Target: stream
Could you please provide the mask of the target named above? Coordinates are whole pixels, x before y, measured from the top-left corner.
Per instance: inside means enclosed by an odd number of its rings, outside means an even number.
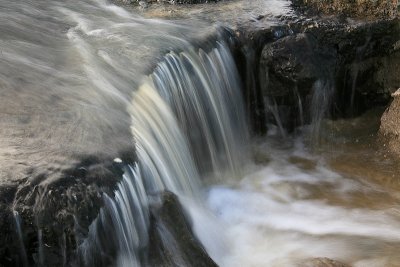
[[[213,260],[221,267],[301,266],[302,261],[324,256],[357,267],[400,266],[400,185],[398,178],[400,162],[380,150],[376,135],[382,110],[372,110],[357,118],[333,120],[323,118],[327,103],[318,102],[316,109],[311,109],[311,125],[303,125],[287,133],[278,122],[268,122],[268,133],[263,137],[251,135],[242,89],[243,85],[230,48],[235,35],[228,29],[251,22],[252,27],[267,28],[281,22],[275,17],[294,13],[286,0],[235,1],[204,5],[171,7],[157,3],[144,10],[101,0],[69,1],[0,1],[0,183],[5,184],[24,182],[43,188],[61,181],[60,173],[79,163],[83,156],[93,155],[107,159],[112,158],[124,173],[113,194],[102,193],[103,206],[84,237],[77,238],[77,253],[81,260],[71,265],[88,266],[107,264],[99,259],[114,254],[113,266],[148,266],[143,254],[149,244],[151,205],[159,201],[157,193],[167,190],[176,195],[190,218],[193,232]],[[47,266],[43,250],[42,229],[38,229],[37,256],[31,256],[25,242],[23,217],[15,209],[14,213],[20,260],[16,266]],[[122,150],[137,156],[136,163],[126,162],[118,156]],[[161,238],[172,247],[176,244],[166,231]],[[318,93],[326,100],[330,93],[321,89]],[[67,257],[64,250],[61,262],[67,267]],[[185,266],[177,255],[176,266]]]

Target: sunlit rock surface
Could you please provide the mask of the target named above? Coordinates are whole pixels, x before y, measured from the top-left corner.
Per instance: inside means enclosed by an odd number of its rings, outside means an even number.
[[[383,144],[392,152],[400,156],[400,89],[393,93],[393,100],[389,107],[386,110],[381,119],[380,133],[383,139]]]
[[[380,0],[376,1],[366,0],[351,1],[347,0],[294,0],[295,5],[299,6],[301,8],[307,7],[313,9],[317,12],[321,12],[327,14],[343,15],[351,17],[367,18],[386,17],[391,17],[397,15],[398,11],[398,0]]]

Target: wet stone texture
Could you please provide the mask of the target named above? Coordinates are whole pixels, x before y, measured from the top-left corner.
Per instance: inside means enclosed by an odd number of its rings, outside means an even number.
[[[310,8],[312,12],[320,12],[326,14],[344,15],[349,17],[374,18],[392,17],[397,14],[398,4],[398,0],[380,0],[376,1],[366,0],[301,0],[293,0],[294,4],[296,7],[304,9],[305,7]]]
[[[179,201],[177,196],[169,192],[165,192],[161,194],[161,202],[158,206],[154,206],[151,210],[151,222],[149,234],[150,235],[149,260],[148,267],[155,266],[172,267],[176,266],[197,267],[217,267],[216,263],[210,258],[201,244],[197,239],[191,229],[191,225],[185,212]]]
[[[301,18],[286,20],[286,25],[273,27],[269,29],[256,31],[245,29],[239,34],[244,47],[251,47],[254,60],[249,62],[248,55],[237,56],[238,65],[251,67],[240,67],[245,86],[245,93],[249,92],[257,96],[245,98],[255,101],[251,102],[246,101],[249,110],[261,114],[267,114],[267,117],[253,116],[252,120],[273,120],[277,113],[281,119],[282,126],[290,131],[302,123],[310,123],[311,107],[315,90],[331,90],[326,93],[322,92],[326,97],[327,111],[325,115],[332,118],[345,118],[357,116],[374,107],[385,106],[389,103],[391,94],[397,89],[400,82],[397,70],[400,66],[400,24],[398,18],[387,20],[378,20],[366,23],[354,24],[334,19],[329,20],[321,19],[307,19]],[[257,98],[267,100],[260,103],[256,103]],[[255,73],[253,77],[248,76],[248,72]],[[262,124],[253,122],[253,125]],[[325,86],[315,86],[319,84]]]
[[[91,156],[83,159],[79,164],[59,174],[59,178],[48,181],[45,176],[41,178],[23,180],[18,184],[0,185],[0,266],[53,266],[67,263],[72,259],[75,248],[86,236],[90,223],[97,217],[99,210],[103,204],[101,194],[106,193],[111,195],[122,175],[121,168],[110,159]],[[16,220],[14,214],[18,214],[22,236],[18,236]],[[125,160],[131,160],[128,156]]]
[[[386,110],[381,119],[381,124],[379,132],[383,141],[383,145],[390,151],[394,153],[400,157],[400,88],[392,95],[393,99],[391,104]]]

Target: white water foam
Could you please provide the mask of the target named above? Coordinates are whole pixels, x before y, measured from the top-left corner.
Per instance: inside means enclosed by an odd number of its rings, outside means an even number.
[[[280,151],[268,164],[257,171],[245,177],[239,182],[232,186],[214,186],[209,189],[208,205],[220,220],[227,240],[229,255],[222,259],[221,266],[233,267],[238,266],[294,266],[303,260],[316,257],[326,257],[341,260],[354,266],[386,266],[389,259],[381,252],[386,243],[400,244],[400,218],[392,209],[375,210],[363,208],[346,207],[329,203],[326,199],[313,197],[312,186],[321,186],[325,192],[345,198],[358,191],[371,192],[376,189],[342,176],[330,170],[319,160],[314,169],[302,169],[287,160],[290,155],[297,154],[308,154],[303,151],[286,152]]]

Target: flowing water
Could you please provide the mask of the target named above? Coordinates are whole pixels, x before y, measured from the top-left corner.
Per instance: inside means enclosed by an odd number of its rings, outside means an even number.
[[[239,7],[244,11],[234,19],[253,19],[258,9],[272,17],[288,13],[287,1],[255,1],[251,4],[239,0],[209,8],[203,5],[193,8],[189,21],[184,7],[177,16],[167,16],[170,20],[150,19],[157,13],[159,17],[168,12],[157,7],[144,14],[101,1],[38,1],[0,2],[0,141],[1,179],[7,182],[23,178],[28,174],[45,174],[39,179],[32,179],[31,183],[48,184],[57,180],[57,173],[78,161],[80,155],[103,154],[113,157],[124,173],[114,196],[102,195],[104,206],[91,226],[87,237],[78,245],[79,265],[93,266],[109,264],[111,255],[115,255],[116,266],[144,266],[146,251],[149,244],[149,204],[156,202],[158,191],[168,190],[176,194],[192,219],[194,232],[212,258],[221,266],[294,266],[303,260],[315,257],[329,257],[357,266],[399,266],[400,260],[397,251],[400,246],[400,188],[396,182],[398,164],[390,159],[380,160],[372,141],[375,130],[363,126],[371,121],[332,122],[324,120],[334,85],[322,79],[315,84],[312,108],[312,126],[302,126],[295,135],[284,134],[282,124],[270,125],[269,136],[250,141],[241,94],[241,83],[229,46],[230,37],[209,22],[223,21],[229,25],[233,20],[231,12]],[[20,241],[21,266],[28,266],[20,215],[15,211],[14,216],[17,235]],[[127,164],[117,157],[120,150],[135,150],[138,158],[136,165]],[[38,229],[38,264],[44,263],[42,229]],[[269,106],[277,122],[281,121],[272,101]],[[62,263],[68,258],[64,249]]]
[[[14,212],[15,228],[17,233],[19,245],[21,250],[19,254],[20,254],[20,261],[22,261],[18,264],[23,265],[28,265],[27,256],[24,244],[23,243],[23,235],[21,227],[21,218],[18,212]]]
[[[268,142],[258,143],[256,158],[259,164],[254,170],[232,185],[219,185],[211,187],[208,196],[208,204],[225,225],[230,246],[231,254],[224,259],[222,266],[266,266],[298,266],[299,262],[307,258],[324,257],[336,259],[354,266],[398,266],[399,258],[396,252],[400,245],[399,218],[399,192],[392,189],[397,182],[390,183],[389,187],[382,186],[384,180],[377,177],[392,178],[399,170],[394,169],[392,163],[383,167],[374,159],[367,157],[360,159],[359,153],[374,153],[369,149],[356,148],[357,154],[349,156],[349,148],[342,150],[337,148],[338,144],[323,145],[320,152],[315,152],[315,145],[308,147],[303,137],[285,140],[278,136],[271,136]],[[368,180],[368,176],[379,180]],[[389,174],[382,174],[384,168]]]

